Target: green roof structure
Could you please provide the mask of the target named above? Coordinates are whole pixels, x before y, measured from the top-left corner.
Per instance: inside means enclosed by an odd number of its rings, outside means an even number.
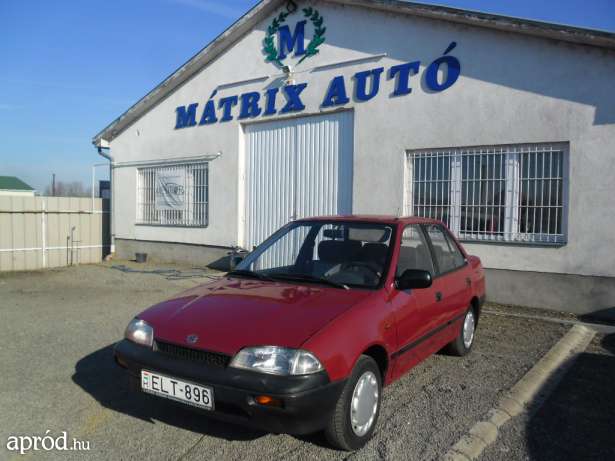
[[[0,190],[25,191],[33,191],[34,189],[23,181],[16,177],[10,176],[0,176]]]

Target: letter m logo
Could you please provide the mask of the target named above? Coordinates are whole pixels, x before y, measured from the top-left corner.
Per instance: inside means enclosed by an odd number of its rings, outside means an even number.
[[[284,25],[279,28],[279,59],[281,60],[286,58],[288,54],[294,51],[294,56],[300,56],[305,54],[305,26],[307,21],[303,20],[298,22],[295,26],[295,30],[292,34],[288,25]]]

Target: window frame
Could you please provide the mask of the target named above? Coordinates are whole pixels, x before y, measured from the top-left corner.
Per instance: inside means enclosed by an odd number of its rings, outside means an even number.
[[[421,226],[425,237],[428,243],[431,254],[433,265],[437,269],[437,273],[434,278],[444,276],[461,270],[468,266],[468,260],[466,255],[448,229],[444,226],[440,224],[422,224]],[[427,226],[433,226],[439,228],[442,232],[448,245],[454,244],[453,245],[461,255],[463,259],[463,264],[447,271],[442,272],[439,261],[438,262],[432,239],[427,230]]]
[[[351,289],[374,291],[382,289],[387,282],[390,273],[392,269],[393,256],[395,252],[396,245],[398,245],[398,230],[399,225],[396,223],[385,223],[377,221],[368,221],[342,220],[334,219],[330,220],[324,219],[311,219],[307,218],[289,222],[280,228],[253,249],[244,259],[240,264],[253,264],[255,260],[267,250],[273,243],[277,239],[291,228],[303,225],[309,226],[318,225],[319,231],[324,226],[330,224],[338,225],[359,226],[363,225],[368,226],[382,226],[391,228],[391,234],[389,244],[389,249],[381,278],[378,284],[373,286],[367,286],[349,285]],[[306,239],[311,238],[316,239],[317,233],[310,237],[309,234]],[[302,282],[292,282],[300,284]],[[400,240],[402,235],[399,235]]]
[[[135,221],[136,226],[202,229],[210,226],[210,160],[198,160],[197,161],[167,162],[160,164],[145,164],[135,169],[136,180]],[[155,189],[157,172],[172,169],[182,170],[186,180],[186,203],[183,210],[176,210],[182,212],[182,217],[176,222],[164,222],[160,215],[164,210],[155,210]],[[194,175],[198,171],[204,183],[196,186]],[[157,221],[143,217],[148,213],[153,213],[158,216]],[[195,192],[203,195],[198,202],[194,198]],[[148,200],[143,200],[143,194],[149,194]],[[201,188],[201,192],[196,192],[196,188]],[[200,210],[196,210],[196,206],[202,206]],[[147,179],[145,175],[151,175]],[[201,216],[199,219],[194,216]],[[148,206],[150,210],[146,211]]]
[[[570,153],[569,142],[552,142],[546,143],[507,144],[408,150],[405,153],[403,207],[405,215],[423,217],[443,220],[456,238],[461,242],[524,246],[565,246],[568,242],[569,178],[569,161]],[[488,154],[503,155],[503,178],[488,178],[487,181],[504,181],[504,199],[502,205],[492,204],[483,206],[494,208],[502,207],[504,211],[504,222],[501,230],[495,234],[481,229],[473,232],[462,232],[462,211],[464,207],[462,199],[462,188],[463,182],[462,159],[464,155],[490,155]],[[519,202],[524,181],[545,181],[551,187],[551,182],[561,181],[561,202],[556,205],[544,204],[544,198],[542,194],[540,208],[556,208],[561,215],[559,222],[555,220],[555,233],[551,233],[547,223],[547,232],[521,232],[522,222],[519,216],[524,206]],[[448,196],[436,195],[436,200],[434,205],[417,204],[419,197],[415,192],[414,159],[420,156],[446,158],[449,166],[448,179],[434,179],[433,182],[448,182]],[[543,153],[548,154],[549,152],[561,154],[561,177],[548,176],[543,173],[541,177],[522,179],[521,158],[522,154]],[[440,206],[442,215],[434,217],[429,213],[414,214],[415,207],[425,206],[438,208],[438,197],[443,201],[447,198],[448,204]],[[550,170],[560,164],[556,162],[549,165]]]
[[[422,234],[423,240],[427,246],[428,256],[430,257],[433,270],[432,279],[439,275],[439,268],[436,263],[432,249],[430,240],[423,226],[423,224],[419,223],[411,223],[405,225],[401,230],[399,238],[399,242],[397,242],[398,250],[398,254],[397,259],[394,270],[395,278],[396,279],[403,274],[398,272],[400,262],[401,248],[403,244],[403,237],[404,233],[408,228],[412,227],[416,227],[418,231]]]

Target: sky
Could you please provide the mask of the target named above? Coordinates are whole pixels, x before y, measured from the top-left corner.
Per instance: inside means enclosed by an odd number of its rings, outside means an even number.
[[[60,181],[81,181],[89,187],[92,164],[103,162],[90,142],[93,136],[146,94],[258,2],[252,0],[0,0],[0,175],[17,176],[41,192],[50,183],[53,172]],[[615,32],[615,0],[442,0],[423,2],[605,30]],[[106,178],[106,168],[97,168],[97,180]]]

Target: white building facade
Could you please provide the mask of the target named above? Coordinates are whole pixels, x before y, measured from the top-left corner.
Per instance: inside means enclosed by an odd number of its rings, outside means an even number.
[[[116,251],[122,258],[143,250],[155,258],[207,264],[226,255],[234,246],[250,249],[291,219],[324,214],[384,214],[429,216],[444,220],[472,254],[479,255],[488,271],[488,298],[495,302],[544,307],[585,314],[613,315],[615,303],[615,180],[615,34],[396,1],[368,0],[287,1],[265,0],[95,137],[94,142],[112,162],[112,225]]]

